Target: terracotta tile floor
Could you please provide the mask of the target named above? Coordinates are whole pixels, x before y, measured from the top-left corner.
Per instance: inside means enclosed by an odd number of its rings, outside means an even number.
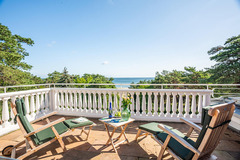
[[[86,136],[84,135],[78,137],[80,130],[77,129],[73,132],[69,132],[66,137],[63,138],[64,143],[66,144],[67,150],[66,152],[63,152],[57,141],[48,146],[40,150],[25,159],[52,159],[77,160],[81,159],[85,160],[89,159],[98,160],[116,160],[120,159],[125,160],[137,160],[156,159],[158,154],[160,150],[160,146],[149,136],[143,139],[139,138],[138,143],[134,141],[137,130],[138,125],[143,124],[148,122],[142,122],[136,121],[130,124],[126,130],[127,136],[130,142],[130,146],[124,143],[117,148],[119,154],[117,154],[113,151],[111,146],[105,147],[103,146],[106,142],[108,138],[107,133],[104,127],[103,123],[99,122],[98,119],[90,119],[97,124],[93,129],[87,141],[85,140]],[[227,160],[240,159],[240,135],[230,130],[227,130],[224,135],[223,139],[215,150],[213,154],[215,156],[220,160]],[[24,139],[20,130],[18,130],[0,137],[0,152],[6,145],[13,145]],[[188,126],[182,123],[163,123],[173,127],[179,130],[185,134],[188,130]],[[17,156],[21,155],[25,150],[24,146],[17,150]],[[38,122],[33,125],[34,128],[37,128],[45,124],[42,122]],[[197,134],[195,131],[191,136],[192,140],[196,140]],[[169,155],[165,153],[164,159],[168,160],[173,159]],[[62,116],[53,116],[49,119],[52,121],[61,117]],[[120,132],[120,130],[117,130],[116,137]],[[67,119],[74,117],[65,117]],[[204,159],[212,159],[213,155],[212,157]]]

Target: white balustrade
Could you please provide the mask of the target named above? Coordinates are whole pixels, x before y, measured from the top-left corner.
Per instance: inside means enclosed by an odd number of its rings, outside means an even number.
[[[4,93],[0,93],[0,106],[2,103],[2,114],[0,116],[3,123],[0,126],[0,135],[7,133],[19,127],[13,123],[14,116],[10,108],[10,101],[14,102],[16,98],[24,98],[27,113],[27,117],[30,121],[46,113],[53,111],[58,111],[58,114],[63,115],[82,116],[98,118],[103,117],[108,115],[109,104],[111,101],[114,112],[118,111],[118,107],[121,111],[121,103],[123,94],[130,94],[132,98],[131,100],[132,104],[130,105],[131,117],[137,120],[160,121],[178,122],[180,117],[185,117],[194,122],[200,122],[202,107],[209,105],[212,92],[211,90],[177,89],[111,89],[89,88],[50,88],[46,89],[42,89]]]
[[[45,110],[49,110],[49,105],[48,101],[45,100],[50,98],[42,95],[46,94],[44,95],[50,95],[49,93],[51,89],[36,89],[38,90],[33,90],[21,91],[5,93],[0,93],[0,98],[1,104],[0,102],[0,107],[2,107],[2,112],[0,116],[2,121],[2,123],[0,126],[0,135],[2,135],[10,132],[19,128],[20,127],[16,124],[14,122],[15,117],[11,108],[10,102],[12,102],[14,105],[17,98],[23,98],[23,99],[25,103],[26,113],[26,117],[31,121],[49,112],[45,112]],[[41,102],[39,98],[39,97],[41,94]],[[41,109],[41,112],[38,111]]]

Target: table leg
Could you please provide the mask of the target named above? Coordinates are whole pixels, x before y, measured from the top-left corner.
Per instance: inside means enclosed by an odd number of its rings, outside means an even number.
[[[112,140],[112,138],[115,132],[116,128],[114,128],[110,136],[110,132],[107,125],[105,124],[104,124],[106,128],[109,138],[106,144],[104,145],[108,145],[109,142],[111,142],[111,144],[115,152],[118,153],[116,149]]]
[[[127,127],[128,124],[125,124],[127,125],[123,128],[121,125],[121,129],[126,141],[127,141],[128,145],[130,144],[126,136],[125,131]]]

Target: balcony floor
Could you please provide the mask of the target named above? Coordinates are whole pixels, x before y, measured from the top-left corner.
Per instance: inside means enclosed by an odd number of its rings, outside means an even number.
[[[67,148],[67,152],[63,152],[58,142],[55,142],[48,146],[42,149],[28,157],[25,159],[62,159],[66,160],[83,159],[92,159],[96,160],[100,159],[109,160],[121,159],[126,160],[137,160],[156,159],[158,154],[160,150],[160,146],[149,136],[143,139],[140,137],[138,143],[134,141],[138,126],[148,122],[141,122],[137,121],[129,125],[126,131],[128,138],[130,142],[130,146],[124,143],[117,148],[119,154],[116,154],[112,149],[112,145],[105,148],[103,146],[106,142],[108,138],[107,133],[105,129],[103,124],[96,119],[90,119],[98,125],[93,128],[90,134],[88,141],[85,140],[86,135],[78,136],[80,131],[77,129],[73,132],[69,132],[66,137],[62,138]],[[227,159],[229,160],[236,159],[240,159],[240,135],[228,129],[225,133],[220,143],[213,153],[213,157],[203,159],[213,159],[215,155],[218,159],[223,160]],[[0,152],[6,146],[15,144],[23,140],[23,136],[20,130],[18,130],[0,137]],[[182,123],[163,123],[173,127],[185,133],[188,131],[188,126]],[[24,146],[23,146],[17,150],[17,156],[21,155],[25,150]],[[46,123],[38,122],[33,125],[34,128],[37,128]],[[196,140],[197,134],[195,131],[191,136],[192,140]],[[49,119],[52,121],[61,117],[62,116],[53,116]],[[165,153],[164,159],[174,159]],[[116,137],[120,132],[120,130],[117,130]],[[74,117],[65,117],[67,119]]]

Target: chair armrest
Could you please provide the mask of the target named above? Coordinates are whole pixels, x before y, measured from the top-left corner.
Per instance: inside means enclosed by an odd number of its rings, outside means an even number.
[[[179,136],[175,133],[169,129],[165,126],[161,124],[159,124],[158,127],[172,137],[180,143],[185,147],[192,151],[193,152],[198,155],[200,155],[200,151],[199,151],[196,149],[185,140],[181,137]]]
[[[35,123],[36,122],[44,119],[56,114],[57,112],[58,111],[53,111],[55,112],[52,112],[37,119],[31,122],[31,123]]]
[[[28,137],[45,129],[55,125],[56,124],[57,124],[64,121],[65,119],[66,118],[61,118],[57,120],[56,120],[41,127],[29,133],[24,135],[24,137]]]
[[[190,121],[184,118],[180,118],[181,122],[182,121],[193,128],[199,131],[203,130],[202,129],[201,127]]]

